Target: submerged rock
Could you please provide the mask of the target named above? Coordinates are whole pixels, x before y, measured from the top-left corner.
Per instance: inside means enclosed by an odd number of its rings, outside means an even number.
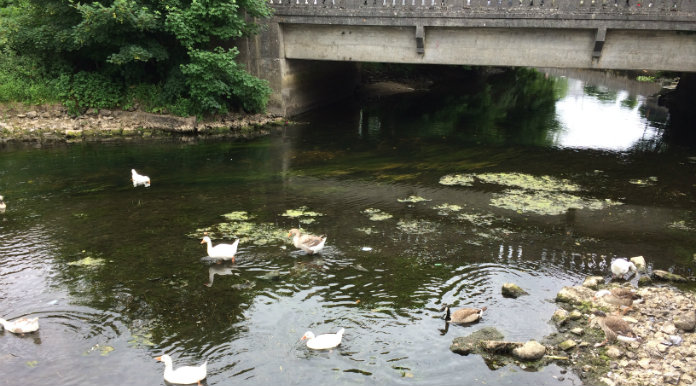
[[[453,352],[462,355],[467,355],[477,350],[479,342],[493,340],[501,340],[505,337],[495,327],[485,327],[467,336],[454,338],[454,339],[449,349]]]
[[[523,345],[514,349],[513,350],[513,355],[521,360],[532,361],[540,359],[545,355],[546,351],[546,347],[538,342],[533,340],[530,340]]]
[[[682,276],[675,274],[662,270],[654,270],[653,272],[653,276],[657,279],[667,281],[681,282],[685,282],[688,280]]]
[[[517,285],[513,283],[504,283],[502,287],[502,295],[505,297],[512,298],[516,298],[523,295],[527,295],[528,293],[522,289],[522,288]]]

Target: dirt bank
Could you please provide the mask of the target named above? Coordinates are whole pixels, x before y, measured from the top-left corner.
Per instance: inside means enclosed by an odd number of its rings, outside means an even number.
[[[282,125],[285,121],[280,117],[269,114],[248,115],[244,114],[227,114],[201,120],[194,117],[180,117],[163,114],[154,114],[141,111],[103,110],[90,109],[84,115],[74,116],[68,114],[67,109],[60,105],[28,106],[18,104],[0,105],[0,142],[23,141],[64,141],[103,140],[113,138],[182,135],[207,135],[244,137],[267,134],[275,126]]]

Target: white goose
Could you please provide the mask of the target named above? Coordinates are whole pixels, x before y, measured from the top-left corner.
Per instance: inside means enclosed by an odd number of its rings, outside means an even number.
[[[185,366],[177,369],[173,369],[172,358],[167,354],[154,358],[165,363],[164,377],[165,381],[175,384],[196,384],[201,385],[200,381],[206,378],[207,374],[207,361],[201,365],[196,367],[194,366]]]
[[[209,257],[214,258],[225,260],[229,260],[232,262],[234,262],[239,242],[239,238],[232,244],[219,244],[215,246],[212,245],[212,241],[209,236],[204,236],[200,244],[207,244],[207,252]]]
[[[313,254],[318,253],[322,250],[327,239],[327,236],[319,236],[308,234],[303,235],[299,229],[291,229],[289,232],[288,237],[293,236],[293,243],[295,247],[304,251],[309,254]]]
[[[626,274],[637,271],[637,269],[633,262],[629,262],[627,259],[619,258],[621,259],[616,259],[611,263],[612,279],[616,277],[620,277],[624,279]]]
[[[134,187],[141,185],[146,187],[150,187],[151,183],[150,178],[147,176],[141,175],[137,173],[135,169],[131,170],[132,175],[131,179]]]
[[[12,321],[8,321],[4,319],[0,318],[0,324],[8,331],[17,334],[21,334],[33,332],[39,330],[39,322],[37,317],[31,319],[24,317]]]
[[[345,328],[340,328],[337,333],[333,334],[323,334],[316,337],[311,331],[307,331],[303,336],[301,340],[307,339],[306,345],[311,349],[320,350],[326,349],[330,349],[340,345]]]
[[[4,198],[1,194],[0,196],[0,213],[4,213],[6,209],[6,203],[4,202]]]

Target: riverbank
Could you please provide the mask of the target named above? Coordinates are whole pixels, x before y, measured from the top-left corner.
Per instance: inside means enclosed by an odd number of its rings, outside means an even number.
[[[280,126],[286,121],[282,118],[271,114],[256,114],[252,115],[236,113],[220,115],[200,120],[195,117],[180,117],[171,115],[147,113],[142,111],[100,110],[91,109],[81,116],[71,116],[65,107],[58,105],[28,106],[20,104],[0,105],[0,142],[57,142],[99,140],[105,140],[117,138],[146,138],[155,136],[194,135],[245,137],[267,134],[275,126]]]

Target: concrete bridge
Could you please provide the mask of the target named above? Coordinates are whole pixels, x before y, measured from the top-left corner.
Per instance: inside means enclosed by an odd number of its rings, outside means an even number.
[[[285,115],[292,115],[353,92],[358,80],[359,62],[372,62],[573,68],[653,70],[696,72],[696,0],[269,0],[275,12],[263,33],[238,43],[240,59],[253,74],[270,81],[274,93],[269,104],[269,111]]]

